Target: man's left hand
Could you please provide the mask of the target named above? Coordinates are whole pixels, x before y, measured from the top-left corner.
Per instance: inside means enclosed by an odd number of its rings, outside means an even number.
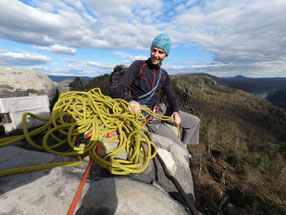
[[[174,113],[170,116],[175,120],[171,121],[177,123],[175,124],[180,124],[181,120],[180,116],[178,112],[172,112]]]

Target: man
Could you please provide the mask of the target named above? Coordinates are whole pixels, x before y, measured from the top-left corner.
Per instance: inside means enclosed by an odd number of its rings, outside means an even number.
[[[156,106],[160,107],[158,113],[162,115],[167,115],[173,117],[173,123],[179,124],[182,129],[183,127],[182,140],[180,140],[174,132],[161,120],[154,120],[147,124],[148,129],[152,132],[169,138],[180,145],[186,150],[186,144],[199,144],[199,129],[200,121],[198,117],[179,110],[179,103],[173,91],[170,78],[167,72],[163,69],[161,67],[163,61],[169,54],[171,46],[171,41],[168,35],[164,33],[162,33],[155,37],[152,43],[150,57],[147,61],[138,60],[132,63],[121,78],[117,87],[113,89],[111,93],[113,98],[120,98],[128,101],[135,111],[140,112],[140,106],[145,105],[152,109]],[[167,98],[169,105],[168,109],[164,104],[159,104],[159,93],[162,89]],[[132,96],[127,95],[126,92],[129,87]],[[129,108],[130,112],[131,108]]]

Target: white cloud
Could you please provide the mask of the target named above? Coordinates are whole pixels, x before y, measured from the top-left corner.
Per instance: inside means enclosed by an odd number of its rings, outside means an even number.
[[[129,66],[133,61],[138,60],[143,60],[149,58],[146,56],[138,55],[134,56],[128,53],[122,52],[116,52],[115,54],[122,57],[122,61],[117,63],[103,63],[95,61],[88,61],[73,59],[62,59],[68,64],[64,66],[62,66],[56,65],[56,68],[49,68],[41,66],[32,66],[28,68],[30,69],[37,70],[46,74],[51,75],[73,76],[86,76],[93,77],[105,74],[109,74],[113,71],[114,67],[120,64],[125,64],[123,65]]]
[[[147,60],[148,58],[148,56],[138,55],[135,56],[125,52],[115,52],[115,54],[121,56],[123,59],[122,63],[127,64],[131,64],[133,61],[138,60]]]
[[[177,16],[172,22],[168,24],[176,41],[183,41],[191,43],[196,42],[205,50],[212,54],[214,58],[214,63],[221,63],[225,66],[212,67],[207,68],[211,71],[219,71],[223,72],[227,70],[248,74],[257,74],[259,71],[261,75],[270,73],[275,74],[281,74],[286,68],[284,63],[286,60],[286,52],[285,48],[286,44],[286,28],[284,21],[286,18],[286,2],[277,0],[271,1],[267,1],[263,0],[259,1],[233,1],[218,0],[214,1],[204,1],[204,7],[198,5],[189,9],[189,11]],[[179,32],[176,26],[180,26]],[[277,62],[280,62],[277,67]],[[206,71],[204,67],[202,70]]]
[[[46,2],[42,3],[38,2],[40,6],[36,8],[26,5],[21,2],[14,0],[5,1],[0,1],[1,14],[0,12],[0,33],[2,38],[12,40],[23,43],[47,46],[58,44],[62,46],[93,47],[97,47],[101,48],[108,47],[108,42],[99,36],[96,35],[98,26],[97,25],[97,20],[89,18],[88,20],[84,17],[91,17],[86,11],[81,12],[72,7],[67,5],[60,1],[54,1],[54,7],[57,11],[53,13],[40,9],[42,4],[46,4]],[[50,6],[48,10],[51,10]]]
[[[286,58],[286,27],[285,23],[286,17],[286,1],[278,0],[237,0],[229,1],[225,0],[201,1],[191,0],[187,1],[181,0],[172,1],[154,0],[107,0],[103,1],[85,0],[67,0],[63,1],[55,0],[45,1],[33,0],[33,7],[16,0],[1,0],[0,5],[1,10],[0,17],[0,37],[19,42],[39,46],[43,49],[58,53],[75,54],[75,48],[91,48],[114,49],[128,48],[135,49],[148,49],[153,37],[160,32],[167,32],[171,37],[174,44],[197,44],[205,51],[211,54],[214,58],[213,64],[202,66],[200,70],[224,74],[228,70],[242,73],[257,74],[258,69],[263,75],[271,73],[280,74],[286,70],[285,64]],[[185,71],[194,71],[194,67],[185,66]],[[179,65],[173,69],[177,71],[183,65]],[[127,62],[135,57],[125,57]],[[195,70],[199,70],[196,66]]]
[[[174,10],[177,12],[181,12],[185,11],[186,7],[186,5],[184,4],[178,4],[180,5],[176,6]]]
[[[146,46],[157,31],[155,26],[132,22],[135,18],[139,16],[149,23],[152,22],[153,17],[149,16],[142,17],[139,10],[134,13],[132,11],[140,8],[145,7],[154,12],[156,8],[160,8],[162,4],[160,0],[150,1],[141,0],[136,2],[129,0],[115,1],[107,0],[103,2],[95,1],[84,1],[86,5],[86,10],[81,2],[73,0],[65,1],[59,1],[53,0],[49,2],[33,1],[36,6],[33,7],[16,0],[2,0],[0,4],[1,11],[0,16],[0,37],[22,43],[32,44],[40,46],[51,46],[56,44],[64,47],[103,48],[111,49],[114,48],[131,48],[138,49],[146,48]]]
[[[104,63],[93,61],[76,60],[72,59],[65,59],[63,60],[69,63],[65,68],[61,68],[60,71],[70,74],[77,74],[80,76],[96,76],[106,74],[110,74],[113,70],[113,69],[116,65],[117,64],[108,63]]]
[[[73,55],[76,53],[76,49],[74,48],[66,47],[55,44],[56,45],[53,45],[49,47],[37,46],[33,46],[33,48],[40,50],[44,50],[51,51],[51,52],[64,54]]]
[[[48,12],[52,12],[54,9],[54,7],[52,3],[50,2],[44,2],[39,6],[39,10],[40,9],[43,11]]]
[[[28,52],[20,51],[22,52],[9,52],[4,50],[0,50],[0,65],[5,65],[24,66],[29,66],[43,64],[48,64],[50,61],[51,63],[51,58],[48,57],[40,54]]]
[[[93,77],[105,74],[110,74],[113,70],[113,68],[118,64],[104,63],[93,61],[87,61],[71,59],[64,59],[64,61],[68,63],[68,64],[63,67],[50,68],[41,66],[33,66],[29,67],[29,69],[36,70],[44,73],[48,75],[73,76],[77,76],[81,77],[82,76],[86,76]]]
[[[92,12],[102,20],[107,23],[110,22],[114,25],[114,21],[116,22],[120,22],[128,20],[134,16],[141,16],[142,8],[144,8],[150,11],[151,13],[159,10],[163,6],[163,2],[160,0],[135,0],[137,1],[131,0],[105,0],[104,2],[100,1],[88,0],[84,0],[84,1],[89,7]]]

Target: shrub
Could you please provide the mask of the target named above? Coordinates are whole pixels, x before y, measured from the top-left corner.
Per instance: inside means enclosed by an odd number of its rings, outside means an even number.
[[[263,172],[269,168],[271,164],[271,162],[267,155],[265,155],[259,159],[258,164],[258,169],[262,172]]]

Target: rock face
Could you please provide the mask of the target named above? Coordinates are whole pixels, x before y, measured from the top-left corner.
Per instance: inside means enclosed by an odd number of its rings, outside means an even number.
[[[78,77],[73,79],[68,79],[64,80],[59,83],[58,84],[59,94],[60,94],[71,91],[84,91],[86,92],[92,89],[96,88],[100,88],[102,93],[105,95],[110,95],[110,79],[109,75],[103,75],[101,76],[97,76],[90,80],[86,80]]]
[[[168,138],[164,137],[148,132],[149,138],[154,142],[157,147],[158,153],[163,160],[167,167],[170,174],[175,177],[182,187],[183,189],[190,199],[194,199],[194,189],[193,185],[192,174],[189,165],[189,160],[187,152]],[[175,199],[183,204],[183,200],[180,194],[172,182],[166,177],[162,167],[160,163],[157,158],[153,158],[150,162],[147,168],[143,173],[137,174],[132,174],[128,176],[133,179],[144,182],[148,184],[157,185],[163,190],[171,195]],[[95,171],[99,177],[105,177],[108,175],[107,171],[98,165],[95,165]],[[122,158],[126,157],[126,154],[122,153],[118,157]],[[111,149],[113,147],[107,146]]]
[[[110,81],[111,87],[110,85],[111,90],[118,86],[119,82],[120,79],[122,75],[126,72],[127,68],[127,66],[123,65],[117,65],[114,69],[112,73],[110,75]]]
[[[125,176],[114,176],[108,173],[95,164],[92,170],[85,185],[76,209],[75,214],[79,215],[84,214],[115,214],[119,215],[132,214],[166,214],[171,215],[184,214],[188,214],[184,207],[168,195],[173,188],[164,178],[159,171],[154,170],[155,161],[144,173]],[[33,172],[12,175],[0,178],[0,202],[2,214],[25,214],[29,215],[38,214],[53,214],[57,215],[66,214],[69,208],[88,163],[86,160],[81,166],[71,167],[61,167]],[[27,150],[16,146],[8,146],[0,149],[0,170],[24,166],[72,160],[72,158],[59,156],[46,153]],[[186,174],[187,170],[182,171],[185,161],[184,156],[175,153],[182,153],[178,146],[166,144],[163,149],[159,149],[161,156],[166,162],[169,169],[172,174],[181,174],[185,179],[181,178],[185,191],[192,191],[192,186],[187,186],[193,182],[187,180],[191,177],[190,172]],[[159,180],[154,179],[156,174]],[[171,151],[174,155],[169,154]]]
[[[59,94],[65,93],[73,90],[70,86],[70,84],[75,80],[73,79],[66,79],[58,83],[58,88]]]
[[[170,174],[176,178],[183,188],[185,192],[189,197],[189,198],[194,199],[194,191],[192,174],[189,165],[189,159],[188,154],[186,151],[169,139],[149,132],[150,139],[155,143],[158,148],[158,152],[161,157],[165,163],[167,167]],[[154,167],[151,165],[149,165],[149,169],[156,168],[152,171],[157,174],[157,180],[172,197],[182,202],[181,197],[174,185],[165,175],[162,168],[160,163],[159,163],[158,159],[153,159]]]
[[[48,95],[50,102],[56,101],[57,92],[57,88],[55,83],[47,76],[37,71],[23,69],[4,66],[0,66],[0,98],[17,97],[25,96]]]
[[[184,208],[168,196],[168,194],[155,187],[142,182],[137,181],[124,177],[115,177],[111,178],[105,178],[95,182],[90,186],[83,199],[81,206],[76,213],[77,215],[90,214],[116,214],[120,215],[131,214],[140,214],[144,215],[151,214],[172,214],[176,215],[183,214],[188,214]]]

